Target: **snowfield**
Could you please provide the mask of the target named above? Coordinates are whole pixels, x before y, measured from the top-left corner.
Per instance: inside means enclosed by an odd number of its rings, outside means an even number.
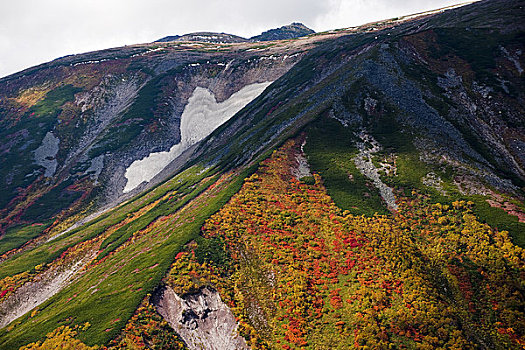
[[[214,94],[205,88],[197,87],[194,91],[183,111],[181,118],[181,142],[171,147],[169,151],[151,153],[146,157],[140,160],[134,161],[127,169],[125,175],[127,182],[123,192],[126,193],[134,189],[143,182],[149,182],[153,177],[159,173],[172,161],[190,147],[203,139],[210,134],[218,127],[228,120],[250,102],[260,95],[271,82],[265,82],[247,85],[223,102],[217,103]]]

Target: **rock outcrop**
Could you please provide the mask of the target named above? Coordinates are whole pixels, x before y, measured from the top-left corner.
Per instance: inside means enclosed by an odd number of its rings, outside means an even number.
[[[204,349],[213,350],[249,349],[244,338],[237,334],[238,325],[233,314],[226,304],[222,301],[218,292],[206,287],[202,289],[197,293],[182,297],[178,296],[170,287],[166,287],[156,295],[155,302],[158,311],[170,325],[180,336],[190,350]]]
[[[294,23],[279,28],[273,29],[268,30],[257,36],[252,37],[250,40],[255,41],[265,41],[280,40],[291,39],[301,37],[315,33],[315,31],[307,27],[301,23],[294,22]]]

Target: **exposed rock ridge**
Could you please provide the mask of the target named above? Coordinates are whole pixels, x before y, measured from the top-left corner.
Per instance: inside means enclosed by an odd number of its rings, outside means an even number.
[[[294,22],[294,23],[279,28],[273,29],[268,30],[257,36],[252,37],[250,40],[255,41],[267,41],[278,40],[291,39],[309,35],[315,33],[315,31],[307,27],[301,23]]]
[[[399,208],[396,203],[394,194],[392,189],[382,182],[378,169],[375,166],[372,160],[373,155],[381,150],[381,147],[377,141],[370,135],[363,131],[359,134],[359,138],[363,141],[355,143],[359,150],[359,154],[354,159],[355,164],[362,174],[373,181],[374,185],[379,191],[382,198],[386,203],[388,208],[395,211]]]

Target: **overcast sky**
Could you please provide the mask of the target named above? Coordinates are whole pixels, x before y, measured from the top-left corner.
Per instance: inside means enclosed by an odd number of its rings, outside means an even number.
[[[341,28],[460,3],[466,0],[256,0],[60,0],[0,0],[0,78],[34,65],[49,61],[60,56],[138,43],[150,42],[165,36],[200,31],[211,31],[224,32],[249,37],[260,33],[265,30],[298,21],[317,31]]]

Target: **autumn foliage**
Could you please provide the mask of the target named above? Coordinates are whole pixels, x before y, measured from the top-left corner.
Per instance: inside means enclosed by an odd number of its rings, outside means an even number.
[[[72,328],[68,326],[62,326],[47,334],[45,340],[29,344],[21,348],[20,350],[53,350],[57,349],[70,350],[95,350],[100,348],[96,346],[91,347],[86,345],[78,339],[75,338],[79,329],[90,327],[88,323],[82,327],[77,326]]]
[[[429,198],[414,191],[411,197],[398,197],[399,212],[395,215],[366,217],[352,215],[337,208],[325,191],[320,177],[314,174],[316,184],[308,185],[293,177],[291,169],[296,166],[297,141],[289,141],[262,164],[258,172],[247,179],[241,191],[215,215],[208,220],[203,230],[206,237],[221,237],[237,266],[230,279],[232,306],[240,321],[252,327],[252,332],[244,332],[247,337],[254,333],[263,340],[258,342],[259,347],[291,349],[345,349],[357,347],[382,348],[390,347],[430,349],[435,348],[466,349],[485,344],[498,348],[519,348],[524,344],[525,326],[523,282],[525,276],[524,251],[511,243],[506,232],[499,232],[478,221],[471,211],[472,202],[456,201],[451,205],[431,204]]]
[[[149,294],[139,307],[131,319],[129,320],[121,334],[114,340],[103,350],[134,349],[138,350],[145,349],[185,349],[184,345],[174,331],[162,317],[156,312],[155,308],[149,301],[150,297]]]

